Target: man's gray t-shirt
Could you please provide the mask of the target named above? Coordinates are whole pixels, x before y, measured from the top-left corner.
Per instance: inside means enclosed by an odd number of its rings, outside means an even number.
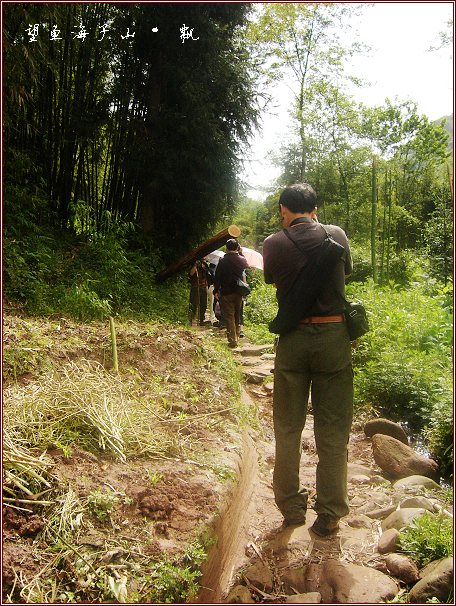
[[[325,281],[316,302],[308,315],[320,316],[338,314],[344,312],[344,302],[342,298],[345,294],[345,276],[352,273],[352,260],[348,240],[345,233],[340,227],[332,225],[322,225],[314,221],[301,222],[287,228],[291,236],[297,243],[300,249],[286,236],[283,230],[266,238],[263,245],[264,273],[265,283],[274,283],[277,288],[277,296],[279,300],[283,297],[294,282],[299,272],[307,262],[310,256],[314,254],[325,237],[325,229],[339,244],[343,245],[346,251]]]

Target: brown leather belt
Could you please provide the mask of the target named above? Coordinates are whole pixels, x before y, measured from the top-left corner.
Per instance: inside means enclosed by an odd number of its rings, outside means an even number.
[[[337,315],[327,316],[313,316],[305,318],[300,321],[300,324],[309,324],[332,323],[340,323],[345,321],[344,317],[341,313]]]

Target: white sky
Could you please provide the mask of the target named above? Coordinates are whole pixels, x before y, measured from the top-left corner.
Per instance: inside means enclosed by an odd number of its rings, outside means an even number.
[[[369,81],[370,85],[361,90],[353,89],[352,94],[355,99],[368,105],[382,105],[387,97],[394,101],[404,101],[409,99],[417,103],[419,112],[433,120],[453,113],[453,44],[438,51],[428,51],[431,46],[439,46],[439,32],[447,31],[446,22],[453,18],[455,2],[378,2],[364,8],[363,15],[357,19],[355,26],[361,40],[373,48],[368,55],[356,59],[348,71]],[[275,89],[277,108],[274,115],[264,115],[262,132],[258,133],[251,143],[250,152],[252,160],[245,163],[244,173],[241,178],[249,185],[248,195],[260,199],[265,199],[267,194],[261,189],[269,186],[280,172],[267,160],[268,153],[286,139],[287,131],[291,122],[287,113],[292,97],[285,84]]]

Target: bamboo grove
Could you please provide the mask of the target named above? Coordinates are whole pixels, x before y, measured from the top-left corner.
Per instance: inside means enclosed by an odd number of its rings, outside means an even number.
[[[234,202],[240,145],[246,139],[255,120],[253,81],[247,66],[247,58],[236,32],[245,21],[249,5],[208,4],[16,3],[3,5],[4,113],[4,137],[6,186],[26,186],[31,192],[44,191],[47,201],[43,213],[62,229],[94,238],[105,233],[115,222],[133,222],[158,242],[170,242],[183,249],[200,238]],[[17,216],[19,197],[13,193],[5,198],[5,221],[9,221],[9,210]]]

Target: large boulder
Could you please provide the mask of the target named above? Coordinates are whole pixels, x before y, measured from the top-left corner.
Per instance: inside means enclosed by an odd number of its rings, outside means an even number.
[[[325,604],[338,603],[346,604],[351,603],[383,603],[394,598],[397,594],[399,589],[393,579],[381,572],[372,568],[351,564],[346,564],[334,559],[330,559],[318,564],[310,564],[298,569],[288,569],[283,573],[281,578],[285,591],[298,591],[302,593],[317,592],[321,594],[321,602]]]
[[[442,560],[433,568],[431,572],[425,576],[413,586],[409,594],[410,603],[416,603],[418,604],[427,603],[430,598],[435,598],[443,603],[447,603],[453,592],[453,558],[449,557]]]
[[[436,462],[415,452],[412,448],[404,444],[393,437],[380,434],[375,434],[372,438],[373,456],[376,463],[388,476],[395,480],[414,475],[420,475],[428,477],[434,480],[439,480],[438,466]]]
[[[364,427],[364,432],[367,437],[372,437],[377,434],[387,435],[400,441],[407,445],[409,444],[407,435],[401,425],[399,424],[383,418],[376,419],[373,419],[367,422]]]

